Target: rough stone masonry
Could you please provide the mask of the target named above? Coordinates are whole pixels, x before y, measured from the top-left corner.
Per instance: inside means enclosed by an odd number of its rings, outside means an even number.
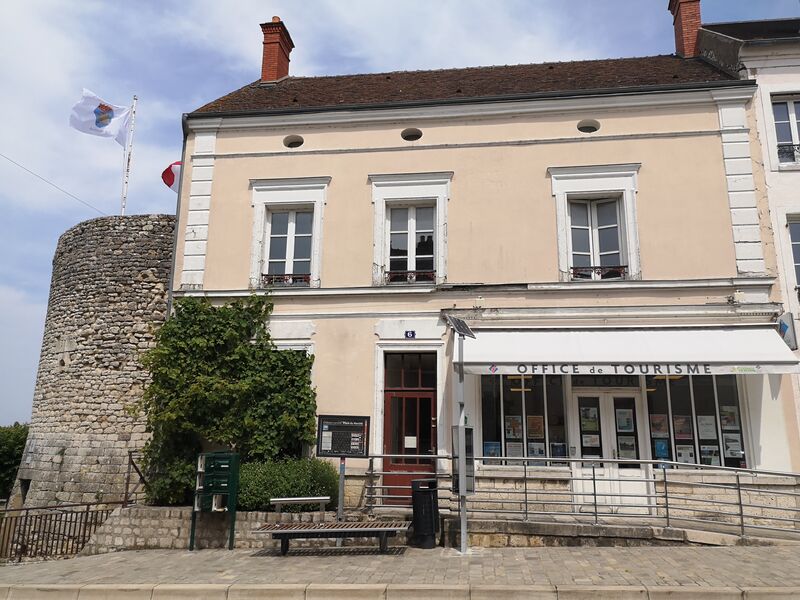
[[[86,502],[119,500],[123,493],[129,450],[141,449],[147,437],[143,418],[126,410],[140,398],[148,376],[139,363],[141,353],[154,345],[154,331],[165,320],[175,218],[169,215],[137,215],[99,218],[83,222],[65,232],[59,240],[53,262],[53,272],[33,404],[30,431],[12,496],[12,505],[40,506],[57,502]]]

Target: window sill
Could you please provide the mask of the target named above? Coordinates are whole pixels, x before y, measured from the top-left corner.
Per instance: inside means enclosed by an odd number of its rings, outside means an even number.
[[[800,163],[779,163],[777,171],[781,171],[786,172],[800,171]]]

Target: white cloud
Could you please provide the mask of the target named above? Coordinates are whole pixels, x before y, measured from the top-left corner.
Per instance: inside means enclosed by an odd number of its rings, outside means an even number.
[[[0,395],[0,425],[30,420],[31,408],[46,309],[46,304],[32,298],[23,292],[0,284],[0,329],[3,333],[3,343],[0,343],[0,381],[4,381]]]

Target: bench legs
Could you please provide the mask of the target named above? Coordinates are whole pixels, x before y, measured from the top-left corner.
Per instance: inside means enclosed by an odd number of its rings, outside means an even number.
[[[289,548],[289,538],[287,537],[282,537],[280,541],[281,541],[281,555],[285,556],[288,552]]]

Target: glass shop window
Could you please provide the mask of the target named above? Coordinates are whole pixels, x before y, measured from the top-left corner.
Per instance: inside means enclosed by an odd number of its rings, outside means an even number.
[[[483,441],[483,457],[533,458],[566,457],[566,432],[562,378],[527,375],[508,375],[500,376],[488,375],[482,377],[481,386],[482,404],[481,408]],[[515,460],[507,464],[516,464]]]
[[[696,418],[696,429],[700,452],[699,457],[699,464],[721,466],[717,416],[716,401],[714,391],[714,382],[712,376],[693,376],[692,380]]]
[[[743,433],[736,381],[735,375],[716,376],[716,387],[722,436],[722,449],[725,466],[732,467],[746,468],[747,464],[743,439]]]
[[[646,385],[651,443],[651,454],[654,460],[672,461],[672,447],[670,439],[670,427],[669,406],[667,392],[667,379],[648,376],[646,380]]]
[[[689,376],[680,376],[669,380],[669,386],[672,409],[672,423],[675,445],[675,454],[677,462],[694,464],[698,462],[695,450],[692,403],[690,384]]]

